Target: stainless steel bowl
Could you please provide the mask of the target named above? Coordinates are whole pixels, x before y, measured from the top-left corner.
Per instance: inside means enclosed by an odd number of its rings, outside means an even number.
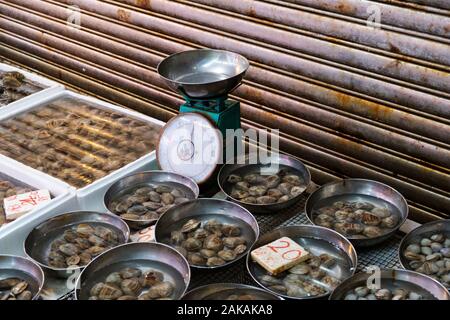
[[[408,206],[406,201],[400,193],[391,187],[385,184],[376,181],[363,179],[345,179],[338,181],[329,183],[324,185],[310,195],[306,202],[305,211],[310,223],[315,224],[313,217],[313,210],[318,203],[332,197],[342,196],[350,198],[354,198],[368,196],[382,200],[386,202],[396,210],[400,216],[398,225],[390,231],[378,237],[363,239],[347,237],[356,247],[366,247],[378,244],[393,236],[406,220],[408,215]]]
[[[413,270],[409,265],[408,260],[405,258],[404,253],[407,247],[411,244],[420,242],[421,238],[430,236],[435,233],[444,233],[448,237],[450,237],[450,219],[445,220],[439,220],[430,222],[422,225],[413,230],[406,235],[402,240],[400,244],[398,254],[400,262],[403,268],[410,270]]]
[[[331,270],[335,276],[339,279],[347,278],[355,273],[357,264],[357,253],[353,246],[348,240],[338,233],[332,230],[318,226],[302,225],[280,227],[272,231],[261,236],[251,249],[246,259],[247,270],[255,282],[266,290],[274,294],[289,299],[303,300],[308,299],[320,299],[328,296],[330,292],[323,295],[299,297],[291,297],[272,290],[261,282],[259,277],[268,273],[267,271],[251,259],[251,251],[283,237],[288,237],[301,245],[307,251],[315,255],[326,253],[336,258],[338,262]]]
[[[67,268],[56,268],[52,267],[47,264],[47,258],[53,241],[57,239],[63,234],[65,230],[72,228],[73,226],[81,223],[98,224],[114,229],[120,236],[120,243],[125,243],[129,240],[130,231],[128,225],[116,215],[104,213],[87,211],[76,211],[62,214],[49,219],[38,225],[29,233],[24,243],[24,250],[28,257],[35,261],[45,270],[56,277],[67,278],[84,268],[84,266]]]
[[[449,300],[450,298],[449,292],[437,281],[429,277],[416,272],[398,269],[380,269],[381,284],[380,288],[393,288],[400,285],[402,283],[404,289],[413,290],[421,294],[430,295],[439,300]],[[366,286],[369,277],[373,277],[373,273],[361,272],[349,278],[340,284],[329,297],[330,300],[343,300],[348,292],[360,286]]]
[[[21,279],[25,281],[29,284],[29,288],[33,295],[33,300],[37,299],[43,287],[45,278],[44,273],[40,266],[34,262],[30,260],[23,257],[10,255],[0,255],[0,279],[13,278],[13,277]]]
[[[221,266],[213,267],[193,265],[190,267],[201,269],[213,269],[225,267],[241,259],[249,250],[259,236],[259,227],[257,222],[253,215],[244,208],[230,201],[215,199],[198,199],[183,203],[166,211],[157,222],[155,228],[155,240],[160,243],[165,243],[170,245],[170,235],[172,231],[179,230],[184,223],[190,219],[195,218],[201,221],[205,221],[213,218],[222,223],[235,223],[241,228],[242,236],[247,240],[247,250],[236,259]]]
[[[158,65],[157,70],[163,80],[170,88],[186,97],[194,99],[209,99],[227,95],[239,85],[249,66],[248,60],[244,57],[238,54],[228,51],[208,49],[200,49],[186,51],[174,54],[166,58]]]
[[[234,283],[216,283],[195,288],[187,293],[182,300],[225,300],[231,295],[237,294],[238,295],[250,295],[254,297],[253,301],[254,300],[284,300],[284,299],[267,291],[252,286]]]
[[[162,184],[177,188],[184,192],[187,199],[196,199],[199,194],[199,188],[195,181],[190,178],[175,173],[155,170],[156,171],[149,171],[132,174],[121,179],[116,182],[109,188],[104,197],[104,206],[113,214],[114,214],[110,208],[109,209],[111,202],[129,193],[136,188],[149,185],[157,185]],[[126,219],[122,218],[132,229],[139,229],[154,224],[157,220],[140,220]]]
[[[163,273],[165,277],[165,281],[171,281],[175,286],[173,299],[180,299],[184,294],[189,285],[190,279],[190,270],[189,265],[185,258],[175,250],[168,246],[163,244],[153,243],[129,243],[111,249],[103,253],[96,258],[85,268],[77,279],[75,297],[78,300],[87,300],[89,297],[89,291],[95,283],[104,281],[110,273],[119,271],[123,268],[128,267],[137,268],[143,271],[150,269],[157,270]]]
[[[305,192],[311,181],[310,173],[307,167],[300,161],[290,156],[279,154],[271,160],[269,164],[257,163],[253,163],[254,159],[253,154],[237,157],[232,164],[227,164],[223,165],[219,172],[217,179],[221,191],[232,201],[237,203],[254,213],[273,213],[293,205],[300,200],[303,195],[303,193],[284,202],[271,204],[251,204],[240,201],[231,197],[230,194],[231,191],[227,181],[228,176],[238,172],[242,175],[255,172],[255,171],[264,170],[266,174],[275,174],[278,170],[277,166],[287,168],[300,176],[305,182]]]

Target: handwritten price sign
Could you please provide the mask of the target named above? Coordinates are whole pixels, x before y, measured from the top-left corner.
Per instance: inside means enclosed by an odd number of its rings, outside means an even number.
[[[37,206],[43,203],[45,203],[51,200],[50,194],[48,190],[37,190],[30,192],[26,193],[12,196],[4,199],[4,205],[5,213],[7,220],[12,220],[16,219],[22,215],[32,210]]]
[[[309,253],[297,243],[288,237],[284,237],[252,251],[251,255],[253,259],[270,273],[277,274],[282,272],[309,258]]]

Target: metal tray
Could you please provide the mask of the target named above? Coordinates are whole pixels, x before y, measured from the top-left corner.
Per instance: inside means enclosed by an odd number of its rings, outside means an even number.
[[[75,99],[92,106],[97,109],[106,110],[125,115],[130,118],[138,120],[147,123],[156,127],[160,127],[165,123],[137,112],[104,102],[94,98],[77,94],[68,90],[64,90],[47,95],[45,98],[28,103],[24,103],[14,108],[7,108],[7,110],[0,110],[0,122],[6,121],[19,115],[27,114],[36,108],[53,103],[54,101],[67,98],[71,99]],[[107,175],[97,179],[89,184],[78,188],[78,192],[82,198],[90,193],[95,191],[97,187],[110,178],[113,179],[121,177],[130,173],[135,169],[139,170],[142,164],[154,159],[155,151],[149,150],[150,151],[137,159],[125,165],[114,171],[109,172]],[[83,164],[79,163],[68,156],[73,163],[76,163],[76,168],[82,168]],[[16,121],[9,125],[26,125],[20,121]],[[90,151],[82,149],[83,153],[90,154]],[[9,132],[12,129],[4,129]],[[103,145],[101,149],[106,149]],[[7,144],[11,144],[9,141]]]

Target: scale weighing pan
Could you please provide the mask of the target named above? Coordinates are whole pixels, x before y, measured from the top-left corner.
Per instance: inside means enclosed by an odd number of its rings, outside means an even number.
[[[198,49],[196,50],[190,50],[174,54],[165,59],[158,65],[157,70],[159,74],[168,86],[175,91],[190,99],[211,99],[224,96],[239,86],[249,66],[248,60],[244,57],[238,54],[229,51],[208,49]]]

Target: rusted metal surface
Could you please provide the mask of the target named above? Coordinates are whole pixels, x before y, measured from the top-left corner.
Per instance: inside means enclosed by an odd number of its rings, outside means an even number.
[[[347,0],[328,1],[324,0],[255,1],[245,0],[150,0],[51,0],[39,1],[17,0],[0,0],[0,55],[61,80],[74,87],[165,120],[174,114],[182,99],[167,89],[156,75],[155,66],[168,54],[192,48],[211,47],[236,51],[248,57],[252,64],[244,83],[232,96],[241,102],[244,128],[281,128],[281,149],[297,156],[309,165],[316,181],[321,184],[337,177],[364,177],[382,181],[395,187],[407,197],[413,213],[420,221],[450,214],[450,34],[449,15],[444,1],[429,2],[425,5],[410,0],[398,5],[396,0],[365,1]],[[383,28],[375,29],[365,23],[370,5],[376,5],[381,9]],[[77,28],[66,25],[73,8],[80,8],[81,27]]]

